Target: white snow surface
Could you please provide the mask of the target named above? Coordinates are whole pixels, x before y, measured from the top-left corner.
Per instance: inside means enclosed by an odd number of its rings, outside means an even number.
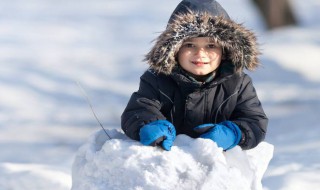
[[[285,27],[272,31],[266,31],[258,12],[249,0],[224,0],[219,1],[227,10],[232,18],[256,32],[262,50],[261,61],[263,66],[255,72],[249,72],[264,108],[270,120],[266,139],[256,148],[249,151],[241,151],[237,146],[234,150],[223,152],[215,147],[214,143],[200,139],[192,139],[179,135],[171,153],[157,148],[140,146],[138,142],[128,140],[120,131],[120,116],[130,96],[138,87],[140,76],[148,66],[141,61],[152,45],[151,41],[156,38],[165,27],[171,13],[180,0],[151,1],[147,0],[67,0],[0,0],[0,174],[0,190],[24,190],[28,189],[65,190],[85,187],[100,188],[107,185],[112,176],[103,173],[114,169],[121,176],[148,176],[137,181],[127,181],[121,185],[130,189],[129,184],[140,183],[135,189],[147,189],[157,182],[148,171],[152,171],[159,179],[165,174],[171,174],[158,188],[166,187],[168,180],[180,183],[170,178],[180,175],[181,185],[187,184],[209,185],[214,174],[219,180],[225,174],[228,181],[241,174],[241,181],[236,179],[232,183],[260,188],[261,182],[264,190],[287,190],[318,189],[320,185],[320,126],[319,122],[320,108],[320,53],[320,0],[290,0],[299,21],[298,26]],[[106,129],[115,135],[114,139],[104,142],[103,136],[77,83],[81,84],[86,91],[99,118]],[[142,151],[144,156],[137,159],[124,161],[120,168],[126,168],[127,173],[116,169],[117,161],[132,156],[127,154],[140,155]],[[214,155],[206,160],[203,158],[210,152]],[[138,166],[147,168],[143,170],[133,169]],[[219,173],[210,169],[219,168]],[[79,158],[84,164],[79,166]],[[111,165],[106,164],[106,160],[110,160]],[[99,144],[95,139],[100,136]],[[273,159],[271,150],[274,145]],[[194,167],[189,163],[198,163]],[[160,170],[156,165],[163,166]],[[112,183],[117,186],[115,179]]]
[[[178,190],[189,189],[210,189],[223,190],[227,189],[232,190],[240,189],[247,190],[262,190],[261,180],[264,173],[273,154],[273,146],[265,142],[260,143],[256,148],[247,151],[243,151],[238,146],[229,151],[225,152],[210,140],[204,139],[193,139],[185,135],[178,135],[173,146],[171,151],[165,151],[160,148],[156,148],[148,146],[143,146],[139,142],[131,140],[122,133],[115,130],[107,132],[112,138],[110,141],[105,133],[103,130],[93,134],[86,144],[80,148],[74,162],[72,174],[73,181],[72,190],[82,190],[93,189],[97,190],[110,189],[144,189],[157,190],[174,189]]]

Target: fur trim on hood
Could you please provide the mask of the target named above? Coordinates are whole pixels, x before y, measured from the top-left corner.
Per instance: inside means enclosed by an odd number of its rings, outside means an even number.
[[[259,64],[258,56],[260,53],[257,46],[257,41],[254,33],[245,28],[240,24],[238,24],[231,20],[220,16],[212,16],[207,12],[202,13],[191,11],[187,13],[176,15],[173,21],[169,23],[165,31],[156,39],[155,44],[149,53],[145,56],[145,60],[149,64],[151,69],[153,69],[157,72],[166,74],[170,74],[173,68],[177,65],[176,56],[183,42],[187,39],[194,37],[211,37],[218,45],[222,47],[226,59],[234,65],[235,71],[240,72],[245,68],[249,70],[254,70]]]

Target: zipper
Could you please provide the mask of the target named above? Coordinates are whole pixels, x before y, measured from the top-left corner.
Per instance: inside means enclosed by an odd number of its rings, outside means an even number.
[[[204,103],[205,101],[204,110],[204,120],[202,121],[206,121],[206,120],[208,116],[208,104],[209,106],[208,101],[208,92],[209,91],[205,90],[205,99]]]
[[[232,94],[220,104],[217,110],[215,117],[215,123],[217,123],[217,120],[218,114],[220,111],[223,105],[231,98],[235,95],[238,94],[238,91],[237,91]]]

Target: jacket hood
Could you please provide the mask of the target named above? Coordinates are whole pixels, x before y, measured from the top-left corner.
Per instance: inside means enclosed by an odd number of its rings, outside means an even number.
[[[168,23],[173,23],[171,22],[175,19],[176,15],[187,13],[191,12],[190,11],[190,10],[196,12],[208,12],[210,15],[215,16],[221,16],[227,19],[230,19],[229,15],[227,13],[219,3],[214,0],[183,0],[178,4],[176,8],[173,12],[170,18]]]
[[[222,47],[226,61],[232,63],[236,72],[242,71],[245,68],[249,70],[254,70],[259,64],[258,56],[260,53],[258,49],[256,37],[251,31],[229,19],[228,15],[220,5],[215,1],[210,1],[214,9],[207,10],[206,6],[193,6],[193,3],[200,1],[201,0],[185,0],[180,3],[169,20],[166,30],[161,33],[159,37],[155,40],[155,44],[150,51],[145,57],[145,59],[152,69],[159,73],[170,74],[173,68],[178,64],[176,60],[176,55],[182,44],[185,40],[194,37],[211,37],[218,45]],[[203,0],[200,2],[208,2],[208,0]]]

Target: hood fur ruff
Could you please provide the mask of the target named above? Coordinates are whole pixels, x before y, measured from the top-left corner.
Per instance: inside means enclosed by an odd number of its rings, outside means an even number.
[[[156,40],[155,44],[149,53],[145,57],[145,62],[146,60],[152,69],[159,73],[170,74],[177,62],[175,57],[184,40],[194,37],[211,37],[218,45],[222,47],[226,59],[234,65],[237,72],[242,71],[244,67],[249,70],[254,70],[259,64],[258,56],[260,53],[257,46],[257,41],[255,35],[240,24],[238,24],[231,20],[222,17],[212,16],[207,13],[197,13],[190,11],[190,13],[177,15],[173,21],[169,23],[166,29]]]

